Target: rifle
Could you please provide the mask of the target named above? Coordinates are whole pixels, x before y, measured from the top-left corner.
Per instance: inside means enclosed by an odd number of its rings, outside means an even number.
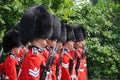
[[[75,50],[73,59],[70,59],[70,63],[69,66],[70,64],[69,69],[70,74],[71,76],[73,69],[75,59],[76,61],[77,55],[77,50],[76,52]]]
[[[86,47],[84,47],[83,52],[81,56],[81,58],[84,58],[88,53],[88,48]]]
[[[40,79],[41,80],[50,80],[46,78],[48,78],[48,76],[49,72],[50,74],[50,66],[53,64],[56,52],[57,52],[57,43],[55,42],[52,50],[49,54],[48,59],[46,65],[43,70],[42,75]]]
[[[59,80],[59,73],[60,69],[59,71],[59,65],[60,67],[62,63],[62,59],[65,52],[64,48],[63,46],[62,52],[58,60],[59,60],[56,68],[56,77],[57,79],[55,80]]]
[[[20,60],[20,63],[21,65],[26,55],[26,51],[23,47],[24,52],[23,55]]]
[[[80,65],[80,59],[84,58],[88,53],[88,48],[84,47],[82,54],[80,58],[77,58],[77,63],[75,69],[78,74],[78,70]]]

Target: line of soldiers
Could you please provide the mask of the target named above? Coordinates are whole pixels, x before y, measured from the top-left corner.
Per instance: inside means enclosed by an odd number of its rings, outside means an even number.
[[[55,15],[51,14],[45,7],[40,5],[41,6],[33,6],[26,10],[21,18],[20,22],[7,32],[5,34],[3,38],[3,51],[9,55],[6,58],[5,62],[1,63],[0,66],[0,70],[1,78],[4,80],[87,80],[86,56],[87,50],[84,49],[86,36],[85,31],[83,27],[79,25],[74,25],[66,24],[59,20],[59,18]]]

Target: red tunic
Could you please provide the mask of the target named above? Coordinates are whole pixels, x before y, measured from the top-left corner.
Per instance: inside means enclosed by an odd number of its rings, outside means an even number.
[[[56,68],[57,72],[56,70],[57,74],[56,72],[56,78],[57,80],[61,80],[62,70],[61,71],[62,66],[62,62],[63,54],[65,53],[61,53],[64,51],[61,50],[57,53],[59,58],[58,59],[57,66],[56,64],[57,68],[56,66],[57,70]]]
[[[50,53],[51,48],[47,46],[42,53],[43,55],[43,57],[45,61],[45,66],[46,66]],[[48,75],[45,76],[45,80],[46,79],[52,80],[52,77],[51,68],[49,73],[45,73]]]
[[[4,67],[6,76],[8,80],[17,80],[18,79],[17,76],[16,65],[18,65],[18,63],[13,54],[10,54],[6,59],[4,63]]]
[[[33,47],[31,48],[30,48],[26,55],[26,57],[24,59],[23,64],[22,62],[21,72],[18,80],[39,80],[40,78],[40,66],[43,65],[44,65],[44,59],[38,48],[34,47]]]
[[[71,58],[70,54],[67,52],[65,52],[62,59],[62,69],[61,67],[62,73],[61,80],[71,80],[71,78],[69,72],[69,62]]]
[[[81,59],[80,60],[80,65],[78,71],[78,80],[87,80],[87,74],[86,61],[86,57],[85,57]],[[83,49],[81,47],[78,51],[80,55],[81,54],[82,56],[83,52]]]
[[[55,75],[56,71],[56,66],[58,62],[59,55],[56,53],[55,55],[54,62],[50,67],[50,71],[49,75],[46,75],[46,79],[50,78],[48,79],[50,80],[56,80],[56,73]],[[45,60],[45,63],[47,63],[48,58],[52,49],[48,47],[44,50],[43,56]]]
[[[24,55],[25,51],[24,48],[20,48],[19,54],[18,54],[16,58],[18,62],[21,62],[21,59],[24,58],[25,54]]]
[[[49,54],[49,50],[45,49],[44,49],[42,53],[45,61],[45,65],[48,59]]]
[[[24,53],[24,52],[23,48],[21,48],[19,54],[14,57],[13,53],[12,55],[10,55],[11,56],[10,59],[7,59],[8,57],[6,59],[7,61],[10,60],[11,61],[12,58],[12,61],[10,66],[12,66],[12,64],[14,64],[15,65],[15,71],[16,71],[16,69],[18,69],[18,66],[16,67],[16,65],[19,65],[20,64],[20,60]],[[6,67],[9,67],[5,65],[8,65],[8,62],[5,61],[5,62],[0,64],[0,74],[3,74],[4,72],[5,74],[3,76],[5,76],[3,77],[4,79],[10,79],[8,75],[7,76],[5,70]],[[17,74],[17,72],[15,72]],[[15,58],[15,59],[14,59]],[[13,62],[13,63],[12,63]],[[10,64],[10,63],[9,63]],[[17,64],[16,63],[17,63]],[[15,64],[16,64],[16,65]],[[14,69],[13,70],[14,70]],[[7,71],[7,70],[6,70]]]
[[[84,57],[83,60],[84,72],[84,80],[87,80],[87,64],[86,57]]]
[[[77,77],[75,68],[76,66],[78,53],[77,54],[77,55],[75,53],[75,49],[70,51],[70,55],[72,56],[72,60],[73,59],[75,55],[76,55],[76,59],[74,60],[72,66],[73,64],[73,67],[71,75],[71,79],[73,80],[77,80]],[[71,65],[71,64],[70,63],[70,65]]]
[[[59,55],[60,54],[56,53],[53,65],[51,66],[52,76],[52,80],[56,80],[56,67],[58,63]]]

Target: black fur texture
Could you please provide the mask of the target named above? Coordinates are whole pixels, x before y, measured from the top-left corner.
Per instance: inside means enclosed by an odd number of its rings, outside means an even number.
[[[67,36],[67,41],[74,41],[75,43],[76,40],[74,32],[74,29],[68,24],[64,25],[66,26]]]
[[[50,38],[52,40],[56,40],[57,38],[57,41],[60,37],[61,33],[61,23],[59,19],[60,18],[55,15],[51,16],[53,17],[53,32]]]
[[[27,43],[32,41],[36,38],[49,38],[50,34],[51,36],[52,31],[51,27],[52,21],[51,15],[47,9],[43,6],[34,6],[30,7],[30,8],[26,10],[21,19],[20,24],[20,28],[21,26],[20,30],[21,42],[24,44],[22,45],[26,45]]]
[[[52,16],[48,10],[46,8],[42,7],[39,7],[37,8],[39,11],[38,15],[36,19],[36,24],[35,22],[36,26],[34,38],[48,39],[49,39],[52,34],[53,30],[52,24],[53,26],[53,20]]]
[[[86,34],[84,28],[82,26],[78,25],[74,30],[75,35],[76,39],[76,41],[82,41],[86,39]]]
[[[10,30],[5,34],[3,38],[3,43],[2,41],[3,45],[2,43],[3,49],[5,52],[6,53],[10,52],[12,48],[17,47],[23,46],[22,45],[20,41],[20,36],[18,31],[13,29]]]
[[[67,38],[66,28],[64,23],[61,21],[61,34],[59,39],[57,40],[63,43],[65,43]]]

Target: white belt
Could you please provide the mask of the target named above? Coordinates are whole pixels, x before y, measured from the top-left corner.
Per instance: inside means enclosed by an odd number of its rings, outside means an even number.
[[[77,76],[75,75],[71,75],[71,78],[77,78]]]
[[[85,70],[83,69],[78,69],[79,72],[83,72]]]

